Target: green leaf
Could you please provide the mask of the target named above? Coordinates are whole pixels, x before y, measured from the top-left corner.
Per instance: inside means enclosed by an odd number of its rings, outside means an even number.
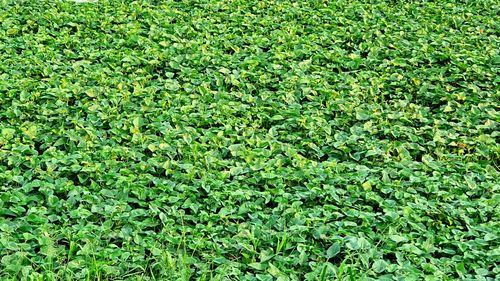
[[[358,238],[356,237],[349,237],[346,245],[348,249],[352,250],[356,250],[360,249],[361,245]]]
[[[400,235],[392,235],[391,234],[390,239],[397,243],[404,242],[408,241],[409,240],[405,237]]]
[[[2,128],[1,133],[1,135],[4,140],[8,140],[12,139],[15,133],[15,129],[9,128]]]
[[[376,273],[381,273],[385,271],[387,267],[387,262],[383,260],[378,260],[373,263],[372,268]]]
[[[268,265],[267,263],[260,263],[254,262],[256,263],[250,263],[249,265],[250,267],[260,271],[263,271],[267,269]]]
[[[340,251],[341,247],[340,244],[336,243],[334,244],[333,244],[328,248],[326,253],[327,253],[326,257],[329,258],[335,257]]]
[[[267,270],[272,276],[277,277],[280,275],[281,271],[271,263],[268,264],[269,266]]]

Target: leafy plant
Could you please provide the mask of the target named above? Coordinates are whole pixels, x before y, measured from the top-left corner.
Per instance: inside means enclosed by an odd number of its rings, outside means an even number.
[[[499,4],[492,0],[462,1],[242,1],[189,0],[183,1],[101,1],[77,4],[71,1],[4,1],[0,3],[0,280],[452,280],[494,280],[499,274],[499,132]]]

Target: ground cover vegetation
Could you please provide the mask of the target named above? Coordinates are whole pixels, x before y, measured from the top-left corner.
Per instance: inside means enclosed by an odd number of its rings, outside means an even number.
[[[227,1],[205,0],[169,1],[104,1],[82,4],[64,1],[0,1],[0,278],[4,280],[435,280],[494,280],[499,274],[499,72],[499,7],[497,1],[344,1]]]

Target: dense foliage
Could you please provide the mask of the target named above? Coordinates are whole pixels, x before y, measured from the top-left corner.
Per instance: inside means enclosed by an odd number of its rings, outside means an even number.
[[[333,280],[450,280],[459,279],[492,280],[500,274],[499,116],[500,84],[499,4],[493,0],[455,1],[317,1],[197,0],[175,1],[103,1],[81,4],[64,1],[0,1],[0,279],[13,280],[98,280]]]

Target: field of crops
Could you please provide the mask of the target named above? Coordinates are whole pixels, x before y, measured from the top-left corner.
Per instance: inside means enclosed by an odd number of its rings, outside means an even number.
[[[311,0],[307,1],[253,0],[118,1],[113,0],[79,4],[57,0],[0,0],[0,280],[249,280],[494,280],[500,273],[500,142],[500,40],[499,3],[493,0],[453,1]]]

